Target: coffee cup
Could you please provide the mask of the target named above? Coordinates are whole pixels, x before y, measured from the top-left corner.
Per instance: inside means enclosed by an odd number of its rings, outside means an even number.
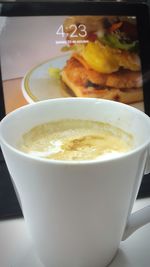
[[[120,103],[114,101],[85,98],[63,98],[43,101],[25,106],[18,109],[7,115],[0,123],[0,144],[22,209],[27,229],[32,239],[32,241],[41,261],[45,267],[53,266],[60,267],[91,267],[106,267],[111,261],[117,252],[120,242],[124,240],[140,227],[150,222],[150,206],[131,214],[132,208],[140,186],[143,175],[150,172],[150,118],[142,112],[130,106]],[[22,136],[32,128],[38,125],[53,121],[63,120],[64,119],[74,119],[98,121],[116,126],[132,135],[134,139],[135,146],[130,151],[112,158],[99,158],[92,160],[78,160],[80,161],[59,160],[35,157],[20,150],[17,145]]]

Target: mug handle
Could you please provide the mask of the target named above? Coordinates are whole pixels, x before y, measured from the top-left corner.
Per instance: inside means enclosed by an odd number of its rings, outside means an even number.
[[[128,237],[138,229],[143,226],[150,222],[150,205],[148,206],[143,208],[135,212],[130,215],[128,220],[127,223],[122,239],[122,241],[126,240]],[[150,146],[149,148],[148,155],[146,163],[145,168],[144,174],[146,174],[150,173]]]
[[[149,146],[147,160],[146,162],[144,174],[149,174],[150,172],[150,146]]]
[[[146,224],[150,222],[150,205],[137,211],[130,215],[130,216],[127,223],[122,239],[122,241],[126,240],[128,237],[138,229]]]

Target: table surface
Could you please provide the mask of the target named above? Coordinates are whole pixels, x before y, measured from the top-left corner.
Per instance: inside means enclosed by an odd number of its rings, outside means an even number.
[[[34,251],[29,237],[25,226],[24,219],[12,219],[14,220],[1,221],[0,224],[0,267],[43,267]],[[120,247],[116,256],[113,261],[108,267],[150,267],[150,224],[148,224],[138,230],[124,242],[121,242]],[[150,204],[150,197],[145,199],[141,199],[136,201],[133,208],[133,212],[145,206]]]

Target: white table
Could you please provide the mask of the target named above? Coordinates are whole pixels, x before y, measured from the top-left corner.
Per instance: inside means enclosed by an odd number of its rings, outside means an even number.
[[[43,267],[38,258],[34,252],[31,244],[30,237],[28,236],[24,221],[23,219],[16,219],[12,220],[2,221],[0,223],[0,267]],[[121,243],[119,248],[118,253],[113,261],[108,267],[150,267],[150,224],[148,224],[141,228],[125,241]],[[150,199],[136,200],[133,211],[137,210],[145,206],[150,204]]]

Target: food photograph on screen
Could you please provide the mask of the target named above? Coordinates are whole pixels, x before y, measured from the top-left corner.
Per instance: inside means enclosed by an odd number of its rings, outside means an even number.
[[[139,109],[144,111],[142,73],[141,66],[139,40],[138,35],[136,17],[126,16],[89,16],[50,16],[44,17],[40,16],[34,17],[0,17],[2,27],[0,32],[1,54],[1,67],[4,99],[6,114],[17,108],[24,105],[48,99],[66,97],[85,97],[107,99],[120,102],[131,105]]]

